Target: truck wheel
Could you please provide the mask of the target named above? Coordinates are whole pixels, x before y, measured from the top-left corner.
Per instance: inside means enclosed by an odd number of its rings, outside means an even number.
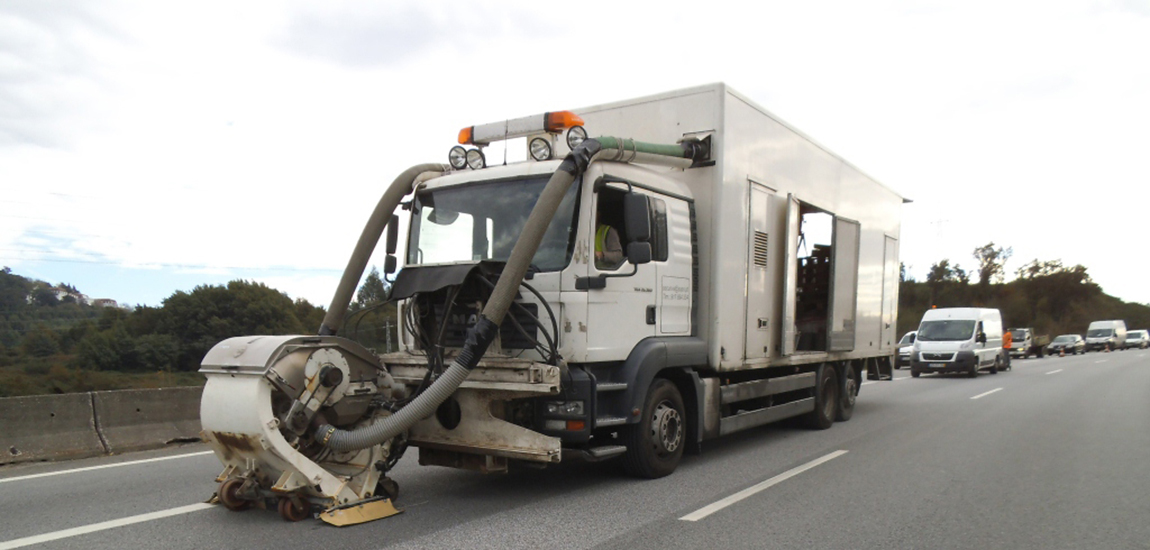
[[[835,417],[836,421],[848,421],[852,417],[856,399],[859,388],[858,374],[852,366],[848,364],[844,366],[842,381],[840,385]]]
[[[824,365],[819,368],[817,376],[817,382],[815,390],[815,409],[806,415],[806,423],[809,428],[822,430],[830,428],[835,418],[839,386],[835,369],[829,365]]]
[[[989,372],[992,374],[996,374],[999,372],[1000,358],[996,357],[995,361],[993,365],[990,369]]]
[[[1037,352],[1037,357],[1040,358],[1044,358],[1045,354],[1045,350],[1044,348],[1040,348]]]
[[[652,479],[663,477],[672,473],[680,462],[686,440],[686,427],[683,400],[676,386],[668,380],[660,378],[654,381],[647,393],[640,422],[626,425],[620,434],[627,451],[623,457],[623,468],[631,475]]]
[[[911,370],[911,376],[915,378],[916,378],[920,377],[921,371],[912,367]]]
[[[977,354],[974,360],[971,365],[966,375],[970,378],[976,378],[978,374],[979,366],[978,367],[979,360]]]

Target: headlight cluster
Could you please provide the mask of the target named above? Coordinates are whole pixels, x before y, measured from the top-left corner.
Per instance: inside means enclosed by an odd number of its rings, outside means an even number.
[[[558,416],[576,416],[580,417],[584,416],[584,401],[567,401],[563,402],[546,402],[546,414]]]

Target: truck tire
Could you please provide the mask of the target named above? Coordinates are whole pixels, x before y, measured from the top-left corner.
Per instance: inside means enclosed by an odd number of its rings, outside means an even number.
[[[979,357],[976,355],[967,373],[967,377],[972,378],[976,378],[978,374],[979,368]]]
[[[920,377],[921,372],[919,370],[915,369],[912,366],[911,371],[911,377],[916,378]]]
[[[997,356],[993,365],[990,369],[989,372],[992,374],[998,374],[999,370],[999,366],[1001,361],[1002,360],[998,357]]]
[[[843,369],[837,402],[835,417],[836,421],[849,421],[852,417],[856,399],[859,388],[859,375],[851,365],[846,364]]]
[[[809,428],[821,430],[830,428],[835,418],[838,400],[839,386],[835,369],[829,365],[824,365],[819,368],[817,375],[817,383],[815,389],[815,409],[806,415],[805,422]]]
[[[633,476],[651,479],[663,477],[674,472],[681,459],[686,442],[685,410],[682,397],[676,386],[667,379],[659,378],[654,381],[648,391],[639,423],[626,425],[620,434],[623,444],[628,448],[623,457],[623,468]]]
[[[1037,357],[1040,358],[1044,358],[1045,354],[1045,350],[1044,347],[1040,347],[1037,352]]]

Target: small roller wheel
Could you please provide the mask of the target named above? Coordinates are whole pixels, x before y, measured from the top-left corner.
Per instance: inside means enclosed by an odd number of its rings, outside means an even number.
[[[285,521],[292,522],[297,522],[306,519],[309,514],[309,506],[300,500],[289,497],[282,497],[279,501],[278,508],[278,512]]]
[[[393,501],[397,500],[399,493],[399,487],[397,482],[390,478],[381,478],[377,485],[376,496],[383,496]]]
[[[244,482],[244,479],[232,478],[222,482],[218,491],[218,497],[220,501],[228,510],[235,511],[240,511],[248,509],[252,505],[252,501],[244,499],[238,494]]]

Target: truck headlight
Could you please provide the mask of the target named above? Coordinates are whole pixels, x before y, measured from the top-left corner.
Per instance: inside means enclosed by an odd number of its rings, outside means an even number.
[[[563,416],[584,416],[584,401],[567,401],[565,402],[547,402],[545,406],[548,415]]]

